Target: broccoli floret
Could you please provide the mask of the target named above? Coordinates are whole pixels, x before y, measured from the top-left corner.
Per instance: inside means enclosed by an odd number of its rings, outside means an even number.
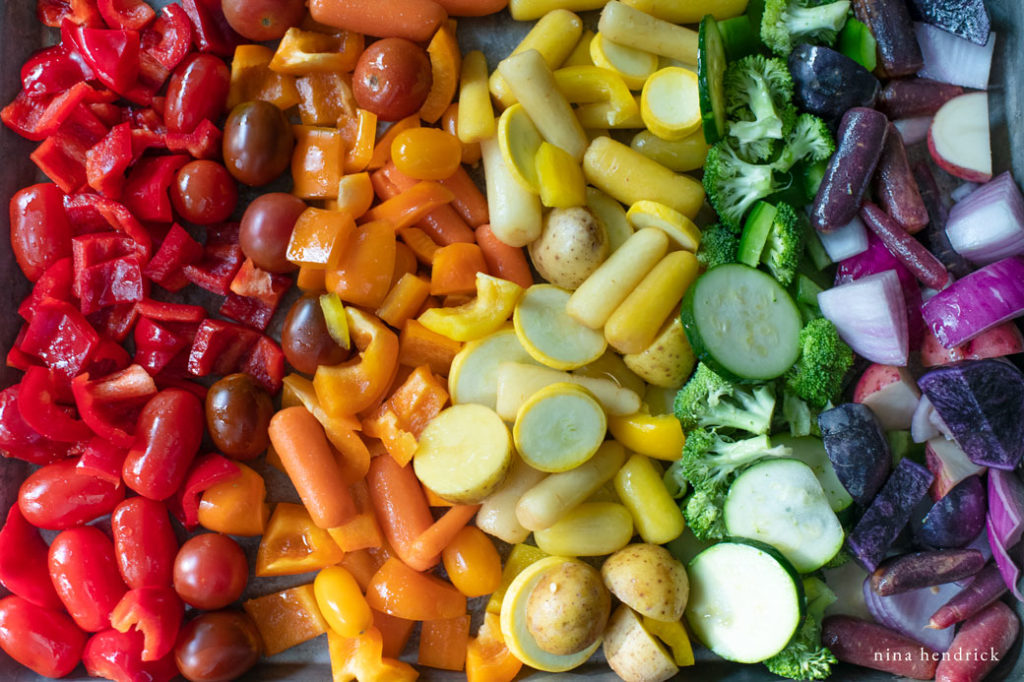
[[[709,269],[718,265],[737,262],[739,240],[736,234],[723,225],[713,225],[703,231],[696,255],[698,260],[705,268]]]
[[[785,387],[782,392],[783,396],[782,403],[782,422],[789,430],[790,436],[799,437],[811,435],[821,435],[817,422],[818,410],[812,408],[801,398]]]
[[[799,162],[814,163],[826,160],[835,152],[835,141],[826,123],[820,118],[808,113],[804,113],[797,117],[796,122],[791,134],[787,138],[783,150],[775,163],[777,170],[782,171],[788,171]]]
[[[730,383],[701,362],[694,374],[677,394],[674,403],[674,412],[686,430],[701,427],[737,429],[756,434],[766,434],[770,427],[775,404],[774,390],[770,384],[743,386]]]
[[[820,408],[837,398],[842,386],[844,376],[853,363],[853,353],[847,344],[842,341],[834,325],[825,318],[818,318],[807,323],[799,334],[801,354],[794,366],[785,375],[786,386],[813,406]]]
[[[723,512],[725,497],[724,491],[702,490],[696,490],[688,498],[682,509],[687,526],[698,540],[705,541],[716,541],[725,537],[726,533]]]
[[[796,274],[804,249],[803,227],[800,217],[790,205],[781,202],[776,205],[776,213],[764,247],[761,254],[761,262],[767,266],[775,279],[785,286],[789,285]]]
[[[768,435],[762,435],[735,441],[719,434],[712,430],[696,429],[687,434],[680,465],[682,476],[697,490],[726,489],[734,474],[740,469],[764,457],[783,457],[791,454],[791,449],[785,446],[772,446]]]
[[[820,579],[812,577],[804,580],[804,589],[807,596],[807,613],[802,624],[784,650],[764,662],[769,671],[777,675],[797,680],[822,680],[830,677],[832,665],[838,662],[830,650],[821,644],[821,620],[827,606],[836,600],[836,596]]]
[[[832,44],[845,23],[850,7],[850,0],[840,0],[823,5],[809,6],[800,0],[766,0],[760,30],[762,41],[777,54],[787,57],[796,43],[805,42]]]
[[[741,155],[752,160],[768,159],[775,152],[775,141],[784,139],[793,128],[796,117],[795,108],[792,103],[793,91],[793,81],[786,64],[782,59],[752,55],[732,63],[726,71],[724,79],[725,98],[728,117],[728,132],[735,140],[736,146]]]
[[[744,217],[753,204],[785,188],[793,179],[784,177],[777,177],[775,164],[761,164],[745,162],[725,139],[712,146],[707,155],[704,170],[703,183],[709,200],[725,225],[737,233],[741,230]]]

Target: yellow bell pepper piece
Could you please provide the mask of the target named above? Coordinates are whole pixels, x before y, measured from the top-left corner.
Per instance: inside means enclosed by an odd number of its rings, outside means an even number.
[[[655,620],[647,616],[643,616],[643,625],[646,630],[666,644],[671,650],[675,664],[680,667],[692,666],[695,662],[691,643],[685,628],[680,620],[668,622]]]
[[[479,272],[476,277],[477,296],[467,303],[454,308],[432,308],[424,312],[418,319],[423,326],[434,332],[456,341],[469,341],[481,338],[497,330],[511,315],[523,291],[522,287],[512,282]]]
[[[661,469],[644,455],[633,454],[613,478],[614,487],[622,502],[632,515],[637,531],[646,543],[663,544],[672,541],[682,533],[685,528],[685,521],[679,506],[670,495],[664,483]]]
[[[221,533],[242,536],[255,536],[263,534],[270,514],[269,505],[265,502],[266,494],[265,481],[261,475],[243,463],[235,462],[240,471],[240,476],[218,483],[203,491],[199,504],[198,515],[199,524],[208,530]]]
[[[336,293],[329,293],[319,296],[319,303],[324,316],[327,329],[335,343],[347,350],[350,348],[351,342],[348,326],[347,316],[344,305]]]
[[[357,358],[335,366],[320,365],[314,376],[313,385],[321,405],[329,416],[354,415],[370,406],[387,390],[397,366],[399,346],[397,335],[374,316],[353,307],[346,308],[350,334],[360,352]]]
[[[551,208],[567,208],[584,205],[586,201],[586,183],[579,163],[563,149],[544,141],[536,153],[535,164],[542,205]]]
[[[463,59],[460,77],[460,85],[458,106],[457,131],[460,141],[466,145],[492,137],[496,133],[493,107],[488,86],[488,67],[485,56],[482,52],[475,50],[466,54]]]
[[[231,66],[231,71],[227,109],[229,110],[244,102],[255,100],[268,101],[284,111],[299,103],[301,99],[294,76],[273,72],[269,67],[273,57],[273,52],[263,45],[247,44],[236,47]]]
[[[574,49],[582,34],[583,29],[580,17],[567,9],[552,8],[552,11],[537,15],[540,19],[512,52],[510,56],[531,50],[537,50],[552,70],[559,68]],[[491,76],[489,82],[490,93],[503,109],[517,102],[517,98],[502,74],[496,71]]]
[[[685,439],[681,424],[674,415],[668,414],[653,416],[642,412],[627,416],[609,416],[608,421],[609,430],[614,438],[628,450],[662,460],[673,461],[680,458]]]

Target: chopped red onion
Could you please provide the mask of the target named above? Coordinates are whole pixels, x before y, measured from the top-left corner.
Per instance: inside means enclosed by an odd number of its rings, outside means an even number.
[[[906,306],[899,278],[895,270],[885,270],[821,292],[818,296],[818,304],[824,317],[833,322],[843,340],[858,354],[872,362],[905,367],[908,357],[908,331]]]
[[[921,309],[925,322],[943,347],[950,348],[963,344],[989,329],[1007,320],[1024,315],[1024,257],[1014,256],[985,266],[955,282],[923,304]]]
[[[893,122],[903,141],[904,145],[908,146],[922,142],[926,140],[933,116],[923,116],[910,118],[900,119]]]
[[[1024,253],[1024,197],[1008,170],[979,187],[954,205],[949,214],[946,230],[951,246],[968,260],[977,264],[985,265],[1007,257]]]
[[[834,231],[827,233],[819,232],[818,235],[823,246],[833,262],[838,262],[867,251],[869,245],[866,228],[859,217],[855,217],[848,224]]]
[[[1004,547],[1012,547],[1020,541],[1024,532],[1024,483],[1015,472],[991,468],[988,474],[988,514],[993,533]]]
[[[942,435],[936,425],[931,421],[930,417],[934,412],[934,408],[926,396],[922,395],[919,401],[911,420],[910,432],[912,440],[916,443],[923,443],[931,439]]]
[[[978,183],[970,182],[964,182],[953,190],[950,194],[950,198],[955,202],[960,202],[980,186]]]
[[[991,33],[987,42],[983,47],[934,26],[923,23],[914,23],[915,30],[924,60],[924,68],[918,72],[918,76],[978,90],[986,90],[988,87],[995,41],[995,34]]]
[[[880,596],[870,588],[870,576],[864,583],[863,589],[865,601],[871,614],[878,622],[899,632],[939,652],[948,650],[954,636],[953,628],[939,629],[932,629],[928,627],[932,614],[960,592],[961,588],[953,583],[921,588],[886,597]]]
[[[986,521],[986,527],[988,539],[993,552],[993,556],[1005,583],[1007,587],[1018,600],[1024,601],[1020,588],[1021,571],[1010,550],[1003,545],[996,536],[990,515]],[[1015,548],[1018,559],[1020,555],[1020,544]]]

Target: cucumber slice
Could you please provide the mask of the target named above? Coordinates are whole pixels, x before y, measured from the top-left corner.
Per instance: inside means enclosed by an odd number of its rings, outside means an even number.
[[[763,541],[779,550],[800,573],[815,571],[829,561],[841,548],[845,537],[841,524],[831,508],[820,483],[809,466],[798,460],[785,458],[763,461],[752,466],[739,475],[730,487],[724,507],[725,526],[729,534]]]
[[[812,436],[798,437],[787,435],[772,436],[772,444],[788,446],[792,451],[792,457],[801,461],[809,466],[819,481],[833,511],[839,512],[849,508],[854,501],[839,480],[825,450],[821,439]]]
[[[754,206],[746,219],[739,243],[738,252],[738,261],[751,267],[757,267],[774,222],[777,211],[776,207],[766,201],[758,201]]]
[[[708,144],[713,144],[725,137],[726,127],[724,85],[724,72],[726,68],[726,58],[725,49],[717,21],[710,15],[706,15],[701,21],[698,32],[698,62],[697,66],[699,102],[705,139]]]
[[[740,264],[723,264],[709,270],[697,279],[683,299],[681,319],[691,346],[699,358],[724,377],[737,381],[769,380],[780,376],[794,364],[800,354],[799,334],[802,324],[801,314],[787,291],[771,276],[755,268]]]
[[[689,564],[690,594],[686,614],[691,629],[706,647],[727,660],[745,663],[754,663],[767,659],[784,649],[805,616],[805,599],[801,578],[789,562],[773,548],[760,542],[736,538],[714,545],[697,555]]]

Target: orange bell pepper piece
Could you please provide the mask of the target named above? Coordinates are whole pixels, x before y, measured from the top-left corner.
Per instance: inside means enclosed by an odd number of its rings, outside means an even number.
[[[470,616],[466,614],[452,619],[426,621],[422,623],[417,662],[422,665],[445,670],[462,671],[465,666],[470,625]]]
[[[424,230],[416,227],[409,227],[398,229],[398,235],[414,254],[419,262],[425,265],[432,265],[434,256],[440,247]]]
[[[383,638],[381,632],[375,627],[371,627],[362,635],[352,638],[343,637],[333,632],[328,632],[328,640],[333,682],[412,682],[418,678],[418,672],[409,664],[383,656]]]
[[[347,552],[339,565],[345,568],[353,575],[362,590],[365,591],[377,570],[382,566],[385,560],[365,549]]]
[[[403,467],[409,462],[415,452],[418,438],[427,423],[441,411],[448,400],[448,392],[426,365],[416,368],[371,417],[363,420],[364,428],[368,436],[380,438],[389,454]]]
[[[296,279],[296,285],[302,292],[314,292],[326,290],[325,281],[326,274],[323,268],[311,266],[300,266]]]
[[[475,638],[469,640],[466,655],[465,670],[468,682],[512,682],[522,668],[522,662],[511,653],[505,644],[500,627],[500,620],[497,614],[486,612],[484,620]]]
[[[344,159],[344,169],[346,173],[353,173],[360,172],[366,169],[373,155],[377,122],[377,115],[360,107],[353,116],[339,118],[338,126],[347,149]]]
[[[265,46],[254,44],[246,44],[236,47],[232,62],[227,109],[229,110],[244,102],[256,100],[269,101],[282,110],[286,110],[299,103],[300,99],[294,76],[273,72],[269,67],[274,53]]]
[[[402,192],[374,207],[363,216],[366,221],[386,220],[397,230],[411,226],[435,209],[452,201],[455,197],[449,190],[436,182],[428,181],[423,181]]]
[[[420,126],[420,118],[418,114],[413,114],[405,118],[395,122],[386,130],[376,142],[371,159],[368,165],[369,170],[375,170],[384,166],[390,159],[391,144],[396,136],[405,130]]]
[[[373,616],[373,626],[381,632],[383,643],[383,654],[388,657],[398,658],[404,651],[416,622],[371,609]]]
[[[417,572],[396,558],[390,558],[376,573],[367,590],[367,601],[372,608],[409,620],[442,620],[460,617],[466,613],[466,598],[449,584],[431,575]]]
[[[346,552],[352,552],[365,549],[379,547],[383,544],[383,535],[375,516],[367,485],[363,479],[350,485],[350,491],[356,506],[357,512],[356,516],[344,525],[327,530],[339,548]]]
[[[369,174],[365,172],[358,172],[344,175],[339,182],[337,198],[325,201],[325,208],[336,211],[342,211],[355,218],[361,217],[372,205],[375,195]]]
[[[381,304],[390,289],[396,255],[396,238],[393,227],[389,223],[381,221],[372,221],[360,225],[344,246],[338,248],[336,257],[328,265],[325,285],[345,302],[374,309]]]
[[[358,357],[341,364],[333,366],[320,365],[314,377],[313,385],[320,404],[329,416],[353,415],[374,403],[388,387],[397,363],[398,353],[398,337],[375,317],[356,308],[346,309],[350,335],[360,353]]]
[[[462,343],[451,339],[428,329],[415,319],[409,319],[405,323],[400,336],[400,348],[398,360],[402,365],[415,367],[425,364],[436,374],[443,376],[448,376],[451,364],[455,356],[462,347]]]
[[[198,515],[199,524],[210,531],[239,536],[254,536],[263,534],[270,512],[269,505],[265,502],[266,494],[265,482],[262,476],[251,468],[241,463],[235,462],[241,475],[214,485],[204,491],[200,499]]]
[[[328,531],[317,527],[303,505],[283,502],[277,504],[258,547],[255,575],[260,577],[301,574],[336,564],[343,559],[344,554],[334,541]]]
[[[269,657],[327,632],[328,627],[318,608],[312,583],[309,583],[246,601],[242,604],[243,608],[255,623],[261,635],[265,655]]]
[[[474,294],[476,290],[476,279],[477,273],[489,274],[483,254],[479,245],[458,242],[439,248],[435,254],[431,274],[431,295],[442,296],[453,294]]]
[[[286,254],[289,261],[299,265],[322,269],[326,267],[335,249],[343,248],[355,227],[354,221],[348,214],[311,207],[307,207],[299,216],[294,227],[287,247]]]
[[[449,21],[438,29],[428,45],[427,52],[430,59],[432,75],[432,85],[427,97],[420,110],[420,116],[425,122],[436,123],[452,100],[459,86],[461,66],[461,52],[455,36],[455,21]]]
[[[388,408],[386,403],[382,403],[376,412],[363,420],[364,428],[367,435],[380,439],[386,451],[399,465],[404,466],[410,462],[417,448],[417,441],[414,435],[402,427],[396,414]]]
[[[409,319],[415,316],[429,295],[429,283],[422,278],[410,273],[405,273],[397,280],[376,312],[380,318],[392,327],[399,328]]]
[[[319,199],[336,198],[338,191],[339,183],[344,172],[344,161],[346,153],[345,141],[341,132],[337,128],[316,127],[296,124],[293,128],[296,141],[292,157],[291,170],[294,183],[292,193],[304,199]]]
[[[313,73],[296,79],[295,84],[299,96],[298,109],[302,124],[312,126],[336,126],[343,117],[355,115],[357,107],[351,88],[351,80],[347,74],[333,73]]]
[[[281,39],[269,66],[274,72],[302,76],[315,73],[331,73],[348,72],[353,70],[364,47],[365,42],[363,34],[347,31],[328,33],[303,30],[292,26]]]

